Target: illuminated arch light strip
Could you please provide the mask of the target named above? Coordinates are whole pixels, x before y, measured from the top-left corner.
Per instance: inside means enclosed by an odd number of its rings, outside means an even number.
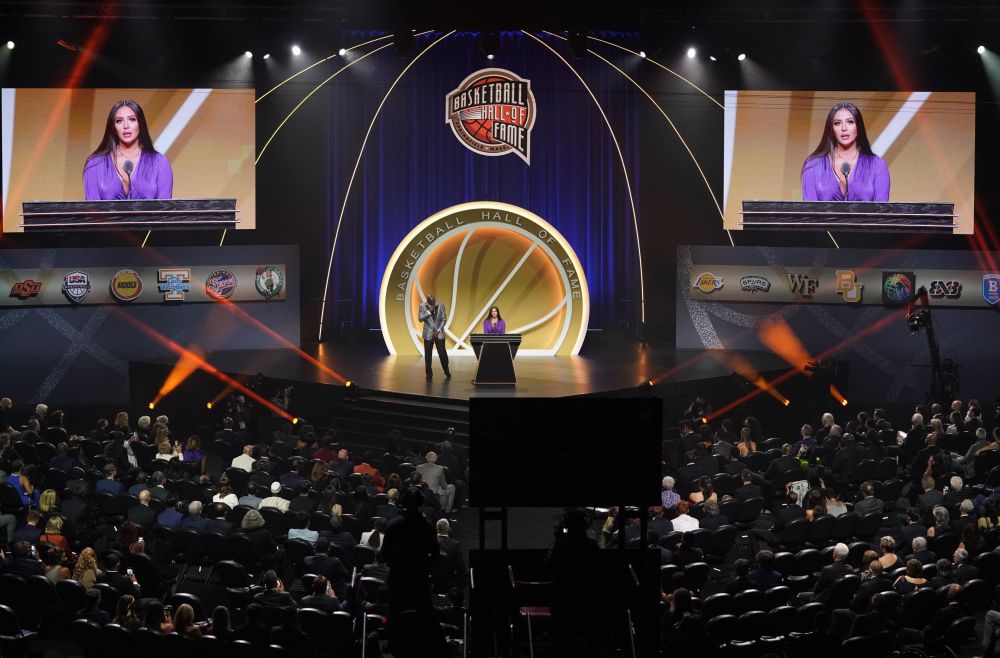
[[[633,218],[633,224],[635,232],[639,271],[640,287],[640,321],[645,324],[645,295],[643,265],[640,234],[639,236],[637,215],[627,168],[622,151],[610,122],[603,109],[590,88],[581,76],[572,65],[545,41],[526,31],[521,32],[538,42],[565,64],[576,77],[592,99],[597,109],[601,115],[606,125],[619,157],[626,185]]]
[[[404,68],[390,86],[373,115],[366,132],[346,190],[339,215],[337,221],[327,269],[322,300],[318,336],[318,340],[322,340],[323,330],[330,278],[333,260],[345,211],[359,166],[372,130],[389,96],[402,78],[422,56],[443,40],[455,33],[454,29],[435,40],[414,57]]]
[[[336,53],[324,58],[304,68],[282,81],[255,100],[255,104],[259,102],[278,89],[295,78],[313,68],[325,62],[338,56]],[[386,39],[391,38],[392,34],[387,34],[362,43],[357,44],[346,49],[349,51]]]
[[[301,106],[314,94],[327,83],[344,71],[365,59],[365,58],[393,45],[394,44],[390,43],[379,47],[346,64],[313,88],[286,116],[277,127],[260,151],[254,162],[255,166],[257,164],[270,144],[275,138],[279,132]]]
[[[495,209],[519,214],[536,223],[563,246],[571,259],[574,270],[579,274],[582,316],[580,329],[570,350],[571,355],[577,355],[586,336],[590,312],[589,289],[585,273],[577,255],[565,237],[552,225],[536,214],[526,209],[500,202],[488,202]],[[560,268],[559,275],[567,293],[554,309],[541,318],[519,329],[523,332],[547,322],[564,307],[568,309],[567,318],[552,349],[519,349],[518,356],[555,356],[565,341],[572,316],[571,284],[564,270]],[[445,215],[460,213],[470,207],[480,208],[484,202],[469,202],[441,210],[418,224],[400,242],[389,260],[390,264],[397,262],[412,236],[419,233]],[[386,312],[386,297],[389,277],[383,276],[380,292],[379,305],[380,323],[382,327],[387,349],[392,356],[398,355],[395,345],[386,330],[389,324]],[[422,339],[418,340],[421,334],[412,324],[412,316],[408,311],[405,315],[408,331],[418,351],[422,350]],[[553,262],[559,262],[554,253],[544,244],[534,243],[544,251]],[[425,299],[419,277],[415,277],[415,289],[421,300]],[[469,355],[470,351],[452,349],[447,354],[460,356]],[[508,229],[530,238],[532,234],[511,225]],[[428,252],[425,251],[414,265],[414,270],[418,270]],[[453,333],[447,332],[452,339],[457,340]]]

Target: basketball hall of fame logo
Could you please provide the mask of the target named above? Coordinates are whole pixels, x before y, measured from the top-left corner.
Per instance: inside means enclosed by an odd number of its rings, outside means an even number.
[[[391,355],[417,355],[423,353],[422,326],[418,318],[419,307],[432,292],[446,308],[445,341],[450,355],[473,354],[469,334],[482,332],[484,320],[491,306],[498,305],[509,333],[521,334],[522,340],[518,355],[532,356],[577,355],[586,335],[589,318],[589,289],[580,261],[567,240],[542,218],[522,208],[498,202],[484,201],[461,204],[441,211],[419,223],[399,244],[387,265],[380,289],[380,317],[383,336]]]
[[[530,82],[505,69],[492,68],[480,70],[470,75],[446,97],[446,123],[449,123],[456,137],[469,149],[486,156],[499,156],[514,152],[530,165],[529,137],[536,118],[535,100],[530,87]]]

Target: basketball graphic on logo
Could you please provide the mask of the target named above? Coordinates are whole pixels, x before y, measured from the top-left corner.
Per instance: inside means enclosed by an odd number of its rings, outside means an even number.
[[[577,354],[585,336],[589,317],[589,296],[586,280],[578,259],[567,241],[547,222],[522,208],[495,202],[474,202],[441,211],[417,226],[400,244],[389,263],[382,281],[380,305],[384,338],[391,354],[422,354],[423,344],[418,309],[432,292],[446,308],[445,342],[450,354],[472,354],[470,334],[483,332],[483,321],[491,305],[500,307],[508,332],[522,335],[519,356]]]
[[[493,120],[482,118],[483,114],[481,107],[462,113],[462,123],[469,135],[473,138],[485,144],[496,144],[499,142],[491,136]],[[493,76],[485,78],[482,78],[474,82],[471,86],[475,87],[494,82],[504,82],[503,78]],[[471,118],[464,118],[468,115]]]

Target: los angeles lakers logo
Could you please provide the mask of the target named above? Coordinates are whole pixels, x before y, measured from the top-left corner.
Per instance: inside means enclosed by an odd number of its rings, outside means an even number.
[[[530,134],[535,121],[535,100],[528,81],[507,70],[497,68],[480,70],[470,75],[446,97],[446,119],[458,139],[469,149],[486,156],[498,156],[513,152],[530,164]]]
[[[584,340],[589,319],[589,290],[580,262],[567,240],[542,218],[522,208],[503,203],[483,201],[463,204],[443,210],[420,223],[401,241],[386,268],[381,287],[380,310],[383,337],[391,354],[422,354],[423,347],[418,309],[428,294],[434,292],[447,308],[445,339],[450,354],[472,354],[469,334],[480,332],[491,305],[501,308],[508,332],[523,335],[519,355],[577,355]]]

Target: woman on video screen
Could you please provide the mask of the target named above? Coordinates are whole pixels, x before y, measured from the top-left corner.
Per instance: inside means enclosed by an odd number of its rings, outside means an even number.
[[[866,132],[862,115],[858,107],[848,102],[841,102],[832,107],[827,117],[820,143],[805,161],[801,174],[803,201],[889,201],[890,177],[887,165],[881,158],[873,153]]]
[[[115,103],[109,112],[104,135],[99,146],[87,159],[83,172],[85,199],[90,200],[139,199],[170,199],[172,195],[173,175],[168,159],[154,149],[143,111],[134,100],[122,100]]]

